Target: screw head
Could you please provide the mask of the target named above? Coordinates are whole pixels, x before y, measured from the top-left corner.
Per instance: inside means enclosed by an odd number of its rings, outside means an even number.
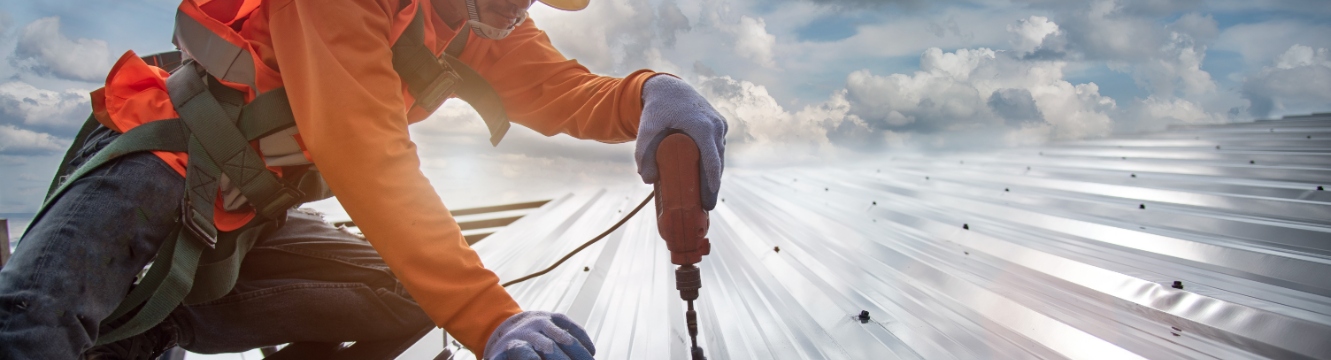
[[[963,229],[968,230],[969,230],[969,228],[968,224],[963,224]]]
[[[1184,289],[1184,285],[1183,285],[1182,281],[1174,280],[1171,286],[1171,287],[1175,289]]]
[[[1144,204],[1139,204],[1139,209],[1143,209],[1144,210],[1146,208]]]
[[[779,253],[780,251],[780,250],[779,246],[775,246],[774,248],[774,252],[775,252]]]

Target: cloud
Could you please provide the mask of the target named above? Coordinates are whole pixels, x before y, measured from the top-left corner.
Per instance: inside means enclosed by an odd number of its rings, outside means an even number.
[[[666,47],[674,47],[676,42],[676,34],[688,32],[692,29],[688,19],[683,13],[676,2],[672,1],[663,1],[657,9],[658,20],[657,25],[662,44]]]
[[[1203,69],[1209,45],[1220,37],[1219,25],[1211,15],[1192,12],[1201,6],[1197,1],[1094,0],[1086,2],[1037,3],[1055,10],[1052,19],[1039,16],[1032,16],[1008,27],[1012,49],[1024,60],[1043,61],[1058,61],[1080,68],[1102,64],[1117,73],[1130,75],[1136,87],[1145,91],[1145,97],[1129,99],[1108,114],[1116,120],[1112,126],[1118,130],[1135,131],[1157,130],[1169,123],[1231,121],[1245,104],[1231,92],[1222,93],[1210,73]],[[1177,15],[1177,19],[1167,22],[1161,19]]]
[[[766,25],[762,18],[754,18],[747,16],[742,16],[739,23],[729,29],[735,36],[735,53],[751,60],[757,64],[766,67],[774,67],[773,50],[776,40],[775,36],[766,32]]]
[[[23,81],[0,82],[0,124],[8,124],[32,128],[63,136],[72,136],[86,118],[90,111],[88,91],[80,89],[69,89],[57,92],[38,88]]]
[[[1274,60],[1273,64],[1250,76],[1244,82],[1242,88],[1243,96],[1253,102],[1249,112],[1254,116],[1267,117],[1282,112],[1305,112],[1323,110],[1331,103],[1331,59],[1326,48],[1315,48],[1297,44],[1292,46]]]
[[[17,45],[14,52],[9,59],[12,66],[44,75],[73,80],[96,82],[104,78],[111,65],[111,58],[107,43],[103,40],[83,39],[71,40],[60,32],[60,19],[56,17],[48,17],[33,21],[20,30]]]
[[[1037,124],[1044,121],[1044,116],[1038,108],[1033,97],[1028,89],[1016,88],[1006,88],[994,91],[987,101],[988,106],[1009,125],[1019,125],[1031,123]]]
[[[1018,20],[1018,24],[1008,25],[1007,31],[1015,36],[1010,41],[1012,49],[1024,55],[1030,54],[1041,48],[1046,38],[1052,35],[1057,35],[1060,33],[1058,25],[1047,18],[1042,16],[1032,16],[1027,19]]]
[[[7,155],[43,155],[55,153],[63,150],[68,146],[67,142],[48,134],[22,129],[6,124],[0,124],[0,154]]]
[[[1268,64],[1276,57],[1284,53],[1292,46],[1300,44],[1314,48],[1331,48],[1331,38],[1324,34],[1331,34],[1331,26],[1324,24],[1312,24],[1297,20],[1277,19],[1263,22],[1233,25],[1223,30],[1216,41],[1215,49],[1237,52],[1242,55],[1245,63],[1258,67]]]
[[[1099,94],[1098,87],[1092,83],[1074,85],[1063,79],[1064,61],[1029,61],[1018,58],[1013,52],[984,49],[960,49],[952,53],[934,48],[928,50],[921,56],[920,69],[912,74],[875,75],[867,71],[857,71],[848,76],[847,87],[853,114],[858,115],[874,129],[927,134],[954,131],[975,131],[998,128],[1001,132],[1007,124],[1043,128],[1042,133],[1053,139],[1068,139],[1108,135],[1111,122],[1107,112],[1115,108],[1115,100]]]
[[[757,146],[788,145],[821,146],[826,144],[826,131],[823,125],[824,120],[839,120],[844,117],[846,112],[844,102],[821,109],[814,105],[797,114],[788,112],[770,95],[765,87],[748,81],[734,79],[728,76],[699,78],[696,87],[728,121],[730,127],[727,139],[728,144]]]

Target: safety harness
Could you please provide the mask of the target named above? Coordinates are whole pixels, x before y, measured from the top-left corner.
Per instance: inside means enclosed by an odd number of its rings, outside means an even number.
[[[257,95],[246,105],[243,93],[221,84],[217,79],[246,84],[255,90],[253,57],[244,49],[229,43],[184,13],[177,12],[174,42],[180,50],[144,57],[145,62],[172,72],[167,81],[168,94],[179,118],[148,122],[126,131],[72,172],[69,163],[99,123],[91,116],[79,132],[56,173],[45,202],[34,218],[34,224],[75,180],[121,156],[144,151],[188,152],[184,195],[180,209],[179,227],[162,245],[148,270],[102,325],[109,331],[97,337],[97,345],[110,343],[142,333],[164,320],[178,305],[200,303],[220,298],[234,288],[243,258],[261,236],[283,225],[287,210],[305,202],[325,199],[333,195],[312,165],[284,166],[281,179],[268,169],[250,143],[296,125],[284,88],[279,88]],[[510,126],[498,94],[475,70],[458,60],[470,32],[465,25],[439,58],[424,43],[424,15],[419,11],[392,47],[393,66],[415,100],[413,106],[431,113],[452,94],[466,101],[480,113],[490,131],[492,144],[497,145]],[[223,174],[245,196],[256,212],[255,218],[237,230],[219,233],[213,222],[214,206]]]

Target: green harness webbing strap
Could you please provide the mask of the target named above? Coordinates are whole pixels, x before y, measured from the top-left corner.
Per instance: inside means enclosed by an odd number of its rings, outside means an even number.
[[[139,334],[155,326],[167,317],[181,302],[190,291],[194,283],[195,272],[205,246],[186,231],[179,229],[160,248],[151,268],[138,285],[114,311],[110,319],[117,319],[142,304],[138,311],[130,320],[104,334],[98,335],[95,345],[109,344]]]
[[[179,305],[198,303],[219,298],[234,288],[244,256],[264,232],[276,228],[287,208],[295,205],[285,201],[298,201],[303,196],[279,181],[267,170],[242,133],[231,120],[239,116],[239,110],[228,111],[207,88],[202,75],[194,65],[188,62],[168,79],[168,91],[187,131],[187,152],[191,155],[185,177],[186,189],[182,200],[180,226],[175,235],[165,243],[147,273],[107,319],[118,319],[138,309],[129,319],[98,338],[97,344],[106,344],[139,334],[161,322]],[[238,230],[219,234],[213,223],[213,212],[220,176],[224,173],[236,180],[235,184],[258,208],[281,207],[258,212],[264,219],[257,219]],[[257,194],[279,194],[277,198],[259,198]],[[282,194],[291,194],[291,200],[281,198]],[[220,167],[217,159],[224,159]]]
[[[98,345],[116,341],[140,333],[161,321],[188,294],[193,281],[195,268],[205,245],[193,239],[186,239],[182,232],[176,231],[163,244],[154,260],[154,264],[135,289],[113,312],[112,320],[143,304],[142,310],[127,324],[98,337]],[[189,151],[185,124],[179,119],[155,121],[143,124],[121,135],[86,161],[68,176],[57,176],[55,181],[60,184],[49,193],[46,201],[34,218],[34,224],[67,189],[79,178],[119,157],[143,151],[163,150],[168,151]],[[88,134],[83,132],[76,142],[85,142]],[[146,303],[142,300],[151,297],[162,300]]]
[[[169,119],[149,122],[139,126],[121,135],[86,161],[71,174],[63,175],[61,171],[54,180],[59,185],[48,193],[46,200],[34,217],[32,223],[37,223],[55,200],[77,179],[112,160],[135,152],[155,150],[176,151],[187,151],[186,126],[178,119]],[[83,136],[75,142],[82,142],[88,134],[79,134]],[[66,162],[62,167],[68,166]]]
[[[419,12],[393,45],[393,67],[407,85],[408,91],[416,100],[417,107],[433,112],[452,94],[466,101],[480,114],[491,135],[490,142],[496,147],[511,126],[501,99],[488,81],[472,68],[458,59],[469,40],[470,27],[464,24],[440,56],[436,58],[424,42],[424,14]]]
[[[262,159],[249,144],[248,140],[237,128],[233,119],[208,89],[197,66],[188,61],[167,79],[168,92],[177,111],[195,138],[202,143],[206,155],[216,162],[224,173],[254,207],[258,215],[268,219],[281,221],[288,209],[298,204],[303,194],[282,184],[273,173],[267,170]]]

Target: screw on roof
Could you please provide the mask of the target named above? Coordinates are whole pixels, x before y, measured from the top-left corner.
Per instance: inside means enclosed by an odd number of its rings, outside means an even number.
[[[1251,164],[1255,164],[1255,160],[1250,160],[1249,164],[1250,163]]]
[[[968,251],[964,251],[965,256],[966,255],[969,255],[969,252]]]
[[[1215,145],[1215,149],[1219,150],[1220,148],[1221,150],[1221,146],[1217,145],[1216,147]]]
[[[1139,204],[1139,209],[1144,209],[1146,208],[1144,204]]]
[[[1322,191],[1324,190],[1323,187],[1324,186],[1318,186],[1317,189],[1318,191]]]
[[[589,271],[589,267],[584,267],[584,272],[585,272]]]
[[[829,190],[826,186],[824,190],[826,191],[830,191]]]
[[[1183,285],[1182,281],[1174,280],[1171,286],[1171,287],[1175,289],[1184,289],[1184,285]]]
[[[928,176],[925,177],[927,181],[928,180],[931,178]]]
[[[1122,160],[1126,160],[1126,157],[1121,157]]]
[[[872,201],[872,205],[877,205],[876,201]]]
[[[1004,191],[1006,192],[1010,192],[1010,189],[1009,188],[1005,188]]]
[[[779,246],[775,246],[774,248],[774,252],[779,253],[780,251],[780,250]]]
[[[968,230],[969,230],[969,228],[968,224],[963,224],[963,229]]]
[[[1137,177],[1135,173],[1130,175],[1132,178],[1136,178]]]
[[[871,319],[869,312],[866,310],[862,310],[857,317],[858,320],[862,323],[866,323],[870,321]]]

